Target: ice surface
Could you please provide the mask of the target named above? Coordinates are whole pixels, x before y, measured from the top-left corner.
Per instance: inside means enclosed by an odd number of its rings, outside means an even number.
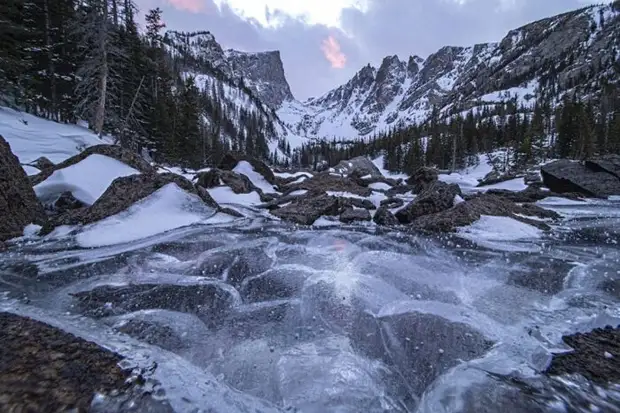
[[[111,143],[111,139],[104,135],[104,140],[100,140],[96,134],[84,127],[76,125],[62,124],[47,120],[25,113],[20,112],[4,107],[0,107],[0,133],[10,145],[12,151],[19,159],[22,164],[31,163],[43,155],[55,164],[59,163],[70,157],[79,154],[85,147],[101,144]]]
[[[466,227],[460,227],[459,232],[462,236],[467,237],[475,241],[476,239],[493,240],[507,240],[505,241],[539,238],[543,232],[537,228],[521,222],[509,217],[482,215],[480,219],[474,223]]]
[[[148,197],[133,205],[125,211],[85,227],[82,232],[77,235],[76,240],[81,247],[97,247],[125,243],[145,238],[177,228],[203,222],[215,215],[215,210],[207,206],[201,199],[194,195],[186,192],[173,183],[169,183]]]
[[[62,193],[66,191],[70,191],[74,197],[88,205],[92,205],[106,190],[112,182],[117,178],[141,173],[139,171],[115,159],[105,156],[97,154],[92,154],[76,164],[70,166],[56,171],[44,181],[34,187],[35,195],[44,202],[52,202]]]
[[[237,173],[242,174],[248,177],[254,186],[260,189],[265,193],[276,193],[276,191],[272,185],[268,183],[266,179],[259,173],[255,171],[251,164],[246,161],[241,161],[234,167],[233,171]]]

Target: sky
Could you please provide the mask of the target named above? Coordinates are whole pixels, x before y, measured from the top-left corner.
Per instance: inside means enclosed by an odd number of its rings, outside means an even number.
[[[142,12],[158,6],[163,10],[163,19],[169,29],[186,31],[209,30],[225,49],[230,48],[243,51],[280,50],[288,82],[295,97],[300,100],[321,95],[347,81],[359,70],[368,63],[378,67],[385,56],[398,55],[403,61],[412,55],[425,57],[446,45],[467,46],[483,42],[499,41],[510,30],[532,21],[595,3],[601,3],[605,0],[134,0]]]

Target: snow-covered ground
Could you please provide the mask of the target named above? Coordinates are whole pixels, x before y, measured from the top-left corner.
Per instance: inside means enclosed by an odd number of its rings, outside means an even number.
[[[76,125],[62,124],[40,118],[29,114],[4,107],[0,107],[0,134],[10,145],[13,152],[19,159],[22,164],[34,162],[39,157],[44,156],[54,163],[58,163],[79,153],[88,146],[112,143],[112,138],[104,136],[102,140],[95,134],[85,127]],[[32,174],[34,168],[26,169],[27,173]]]

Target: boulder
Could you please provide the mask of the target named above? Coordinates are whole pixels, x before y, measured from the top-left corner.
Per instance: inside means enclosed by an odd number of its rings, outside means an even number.
[[[249,163],[253,167],[255,171],[262,175],[270,184],[275,185],[276,183],[276,178],[273,172],[269,166],[262,161],[255,158],[250,157],[246,155],[235,153],[226,153],[223,157],[219,163],[217,168],[230,171],[234,169],[240,161],[245,161]]]
[[[371,216],[367,209],[363,209],[348,207],[341,213],[339,218],[341,222],[346,223],[350,223],[358,221],[371,221]]]
[[[384,206],[390,209],[399,208],[403,206],[404,205],[404,201],[402,199],[398,198],[389,198],[381,201],[379,205]]]
[[[388,190],[385,194],[389,197],[393,197],[396,195],[409,193],[413,193],[414,189],[416,188],[412,185],[398,185]]]
[[[83,208],[88,206],[82,202],[74,197],[70,190],[62,193],[58,199],[54,202],[53,207],[53,213],[62,213],[67,211],[72,210]]]
[[[37,199],[29,180],[18,159],[11,151],[10,145],[0,135],[0,242],[22,235],[24,227],[32,223],[43,225],[47,220],[44,208]]]
[[[422,216],[416,219],[411,226],[412,229],[433,233],[440,232],[453,232],[459,227],[470,225],[479,219],[482,215],[501,216],[510,217],[514,219],[534,226],[545,230],[549,228],[545,223],[538,220],[526,218],[523,216],[531,216],[539,218],[545,218],[556,219],[560,217],[557,213],[544,209],[533,204],[525,206],[521,206],[507,199],[495,195],[483,194],[471,198],[467,201],[456,204],[453,208],[448,209],[438,213]]]
[[[481,187],[495,184],[503,182],[517,178],[518,176],[512,173],[504,173],[494,170],[490,171],[485,177],[481,179],[476,187]]]
[[[336,216],[340,214],[342,210],[341,200],[334,196],[325,195],[321,194],[322,195],[298,197],[289,204],[283,207],[271,211],[272,214],[286,221],[302,225],[311,225],[320,217],[324,215],[331,216]]]
[[[620,178],[614,173],[613,158],[602,158],[595,160],[589,160],[584,164],[567,160],[559,160],[545,165],[541,168],[541,172],[544,184],[552,191],[558,193],[579,193],[589,197],[605,198],[612,195],[620,195]]]
[[[370,196],[372,194],[372,190],[366,187],[360,185],[352,179],[335,176],[325,172],[323,172],[310,179],[307,179],[302,182],[290,185],[289,185],[284,193],[286,195],[299,190],[306,190],[317,193],[326,193],[327,191],[342,192],[348,192],[359,196],[366,197]]]
[[[604,330],[599,328],[585,334],[579,333],[563,337],[563,341],[575,351],[555,354],[549,366],[545,372],[547,375],[554,376],[569,374],[579,374],[596,383],[601,385],[620,382],[620,327],[607,326]]]
[[[0,412],[37,412],[92,411],[91,404],[96,393],[107,395],[131,393],[131,387],[137,387],[137,383],[129,381],[130,371],[124,371],[119,367],[122,357],[97,345],[51,326],[32,319],[4,312],[0,314],[0,345],[2,349],[0,353]],[[141,400],[134,404],[135,411],[141,411]],[[172,411],[170,410],[148,410],[153,412]],[[139,397],[151,399],[147,394]]]
[[[411,177],[406,180],[406,183],[414,188],[417,193],[421,192],[434,182],[438,181],[438,173],[435,169],[427,167],[420,167],[415,171]]]
[[[37,185],[45,180],[57,170],[63,169],[78,163],[91,155],[96,154],[106,156],[117,160],[145,174],[153,174],[157,172],[154,167],[137,153],[128,150],[116,145],[96,145],[88,147],[79,154],[69,158],[62,162],[48,169],[44,169],[38,174],[30,177],[33,186]]]
[[[606,172],[613,175],[620,180],[620,155],[614,154],[609,154],[596,159],[590,160],[585,160],[585,166],[591,170],[597,172]]]
[[[533,185],[523,190],[518,192],[502,189],[490,189],[485,193],[502,197],[518,203],[530,203],[538,201],[548,197],[560,197],[575,200],[582,200],[581,195],[569,193],[559,194],[548,191],[543,191],[540,187]]]
[[[246,194],[255,191],[262,193],[259,189],[255,187],[247,176],[233,172],[233,171],[217,169],[209,170],[211,171],[198,173],[195,178],[196,184],[204,188],[212,188],[223,184],[228,186],[237,194]]]
[[[69,211],[54,217],[42,228],[41,235],[47,234],[52,231],[54,227],[61,225],[89,224],[119,213],[128,208],[135,203],[147,197],[169,183],[174,183],[182,189],[199,197],[208,205],[220,211],[219,206],[204,188],[195,185],[182,176],[172,173],[163,173],[161,174],[144,174],[121,177],[114,180],[100,198],[92,205],[88,207]]]
[[[441,181],[436,181],[424,189],[416,198],[416,199],[400,210],[396,214],[397,219],[402,223],[407,224],[412,222],[419,217],[444,211],[453,207],[455,196],[461,194],[459,186],[455,184],[448,184]]]
[[[365,157],[360,156],[348,160],[344,160],[340,162],[335,166],[333,168],[335,172],[344,176],[349,176],[352,174],[356,174],[360,177],[363,177],[369,175],[372,177],[381,177],[383,176],[380,171],[372,161]]]
[[[398,220],[391,212],[386,206],[380,206],[377,210],[373,218],[373,220],[376,224],[386,226],[392,226],[400,224]]]

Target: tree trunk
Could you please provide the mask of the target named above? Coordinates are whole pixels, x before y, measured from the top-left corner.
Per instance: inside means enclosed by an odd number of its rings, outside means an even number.
[[[54,52],[50,33],[51,31],[49,3],[49,0],[44,0],[45,28],[45,44],[47,52],[48,62],[48,74],[50,81],[50,97],[51,101],[50,108],[50,112],[52,120],[58,121],[57,93],[56,92],[56,74],[54,62]]]
[[[99,82],[100,86],[99,94],[99,98],[96,110],[95,119],[95,131],[101,139],[103,132],[103,127],[105,119],[105,111],[109,70],[107,58],[107,21],[108,13],[106,1],[102,2],[103,12],[103,17],[100,23],[99,34],[99,46],[102,52],[101,59],[100,78]]]

